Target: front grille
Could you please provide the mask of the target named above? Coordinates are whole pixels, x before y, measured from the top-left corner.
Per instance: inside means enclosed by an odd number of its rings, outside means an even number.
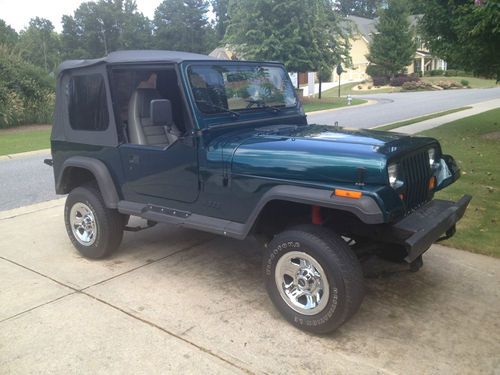
[[[400,167],[402,172],[405,185],[404,200],[407,212],[410,212],[427,202],[431,197],[428,186],[432,173],[429,163],[428,151],[424,150],[406,157],[400,161]]]

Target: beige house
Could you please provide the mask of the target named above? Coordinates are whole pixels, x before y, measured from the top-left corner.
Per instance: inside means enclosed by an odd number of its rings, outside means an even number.
[[[369,52],[369,45],[376,30],[375,26],[378,19],[370,19],[354,16],[347,17],[354,25],[354,31],[353,36],[350,41],[351,45],[350,55],[352,60],[352,67],[346,68],[341,78],[342,82],[351,81],[361,81],[370,77],[366,73],[366,69],[369,63],[366,57]],[[412,64],[407,67],[407,72],[410,74],[416,72],[423,72],[438,69],[446,70],[447,66],[445,61],[434,56],[433,57],[421,42],[417,50]],[[415,26],[418,20],[418,16],[410,16],[411,25]],[[334,82],[338,82],[338,76],[334,71]]]

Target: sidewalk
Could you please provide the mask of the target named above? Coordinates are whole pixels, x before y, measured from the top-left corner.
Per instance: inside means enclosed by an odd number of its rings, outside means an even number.
[[[247,373],[313,373],[360,374],[451,373],[497,373],[500,369],[500,331],[498,325],[500,278],[500,260],[436,245],[424,255],[424,266],[417,274],[402,270],[383,271],[365,280],[366,297],[357,315],[333,334],[324,336],[310,335],[294,328],[281,317],[267,297],[261,278],[261,258],[259,245],[252,241],[237,241],[195,231],[159,224],[153,228],[137,233],[126,233],[121,249],[108,260],[92,261],[80,257],[69,242],[63,223],[63,199],[5,212],[0,219],[0,373],[82,374]],[[364,272],[373,273],[373,263],[366,262]]]
[[[472,108],[427,120],[401,127],[393,129],[390,131],[407,134],[413,134],[434,128],[453,121],[468,117],[500,107],[500,98],[470,105]]]

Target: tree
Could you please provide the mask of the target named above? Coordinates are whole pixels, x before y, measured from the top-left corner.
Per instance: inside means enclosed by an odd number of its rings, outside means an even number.
[[[340,12],[345,15],[350,15],[368,18],[372,19],[376,17],[378,8],[382,7],[387,1],[381,0],[337,0],[337,7]]]
[[[155,46],[160,49],[177,50],[201,53],[209,53],[215,46],[215,34],[208,21],[207,15],[208,9],[208,2],[204,0],[165,0],[156,8],[154,19],[154,30]]]
[[[62,37],[63,53],[65,57],[75,58],[86,57],[99,57],[113,51],[121,49],[142,49],[149,48],[151,44],[151,25],[149,20],[138,11],[134,0],[100,0],[96,2],[90,2],[82,3],[76,10],[73,16],[64,15],[62,20],[63,28]]]
[[[36,17],[30,20],[29,25],[25,30],[21,31],[18,44],[18,47],[21,52],[22,56],[34,64],[44,68],[46,72],[52,72],[56,67],[60,60],[59,53],[59,39],[57,33],[55,33],[53,25],[50,20],[42,18]]]
[[[0,19],[0,45],[3,44],[9,46],[14,46],[16,43],[18,39],[18,35],[16,31],[9,25],[6,24],[4,20]]]
[[[220,42],[224,37],[229,22],[228,9],[229,4],[229,0],[211,0],[210,3],[215,14],[215,18],[216,22],[215,25],[215,30],[217,41]]]
[[[486,77],[494,77],[500,82],[500,29],[500,4],[498,0],[476,0],[475,2],[463,0],[423,0],[424,14],[419,26],[423,38],[431,52],[446,60],[450,64]]]
[[[332,1],[326,0],[318,0],[306,2],[299,0],[266,0],[240,1],[232,0],[229,4],[229,23],[224,41],[246,58],[268,60],[275,60],[283,62],[289,71],[299,72],[312,71],[328,67],[332,68],[343,59],[347,59],[348,53],[348,33],[343,24],[334,11]]]
[[[382,10],[379,20],[376,26],[377,33],[375,33],[369,47],[369,52],[367,59],[373,64],[377,65],[388,76],[392,77],[401,72],[413,61],[417,46],[414,37],[414,30],[410,27],[408,10],[406,0],[389,0],[387,8]]]
[[[0,128],[3,128],[28,123],[45,123],[50,122],[54,104],[54,79],[41,67],[31,63],[26,58],[22,56],[20,51],[6,45],[0,45]]]

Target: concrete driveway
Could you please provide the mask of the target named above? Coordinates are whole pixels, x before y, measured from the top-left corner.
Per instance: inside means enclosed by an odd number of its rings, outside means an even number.
[[[122,373],[146,374],[176,372],[187,373],[288,373],[381,374],[425,373],[429,374],[500,373],[500,260],[438,246],[434,246],[424,257],[425,267],[417,273],[400,270],[375,261],[365,264],[367,295],[359,313],[335,333],[325,336],[314,336],[295,329],[283,320],[268,299],[261,281],[259,247],[252,241],[239,242],[199,232],[161,225],[139,233],[127,233],[119,251],[108,260],[92,261],[81,258],[71,246],[64,229],[62,199],[0,213],[0,374],[36,373]]]

